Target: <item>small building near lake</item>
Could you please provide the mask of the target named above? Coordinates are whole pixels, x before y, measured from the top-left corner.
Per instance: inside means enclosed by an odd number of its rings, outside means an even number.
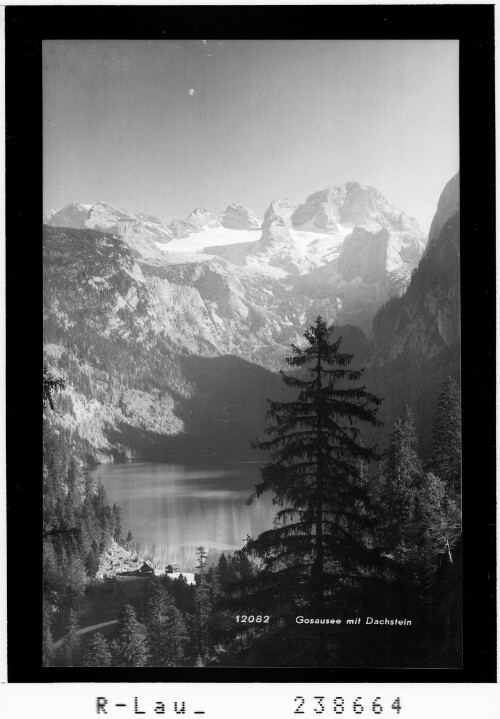
[[[181,572],[178,564],[173,563],[166,566],[165,572],[168,574]]]
[[[142,576],[151,576],[155,574],[154,568],[148,564],[149,563],[144,562],[141,567],[137,570],[139,575]]]

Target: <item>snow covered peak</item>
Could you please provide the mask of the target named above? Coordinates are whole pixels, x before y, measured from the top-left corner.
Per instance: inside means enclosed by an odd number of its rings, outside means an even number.
[[[337,232],[340,216],[339,207],[341,207],[346,195],[346,186],[331,187],[317,192],[307,197],[306,202],[298,206],[292,217],[292,222],[294,227],[318,231],[331,232]]]
[[[338,232],[338,224],[349,227],[363,227],[373,232],[380,230],[384,227],[398,231],[405,231],[422,235],[417,222],[414,218],[410,218],[403,212],[391,206],[383,196],[374,187],[364,186],[356,182],[350,182],[342,185],[331,186],[309,196],[303,204],[299,205],[292,218],[293,226],[299,228],[321,230],[331,233]]]
[[[188,228],[187,223],[184,221],[179,219],[175,219],[168,225],[168,229],[172,234],[175,239],[180,239],[184,238],[189,237],[192,231],[196,231],[196,230]]]
[[[189,216],[186,223],[200,230],[219,226],[221,223],[222,213],[215,213],[209,210],[202,208],[196,208]]]
[[[259,230],[261,226],[261,221],[252,210],[242,205],[232,204],[225,211],[221,222],[222,226],[230,229],[247,230]]]
[[[52,226],[77,229],[86,229],[85,222],[88,216],[89,211],[92,206],[74,202],[71,202],[62,208],[51,210],[44,214],[43,219],[44,223]]]
[[[378,191],[355,182],[329,187],[309,196],[305,203],[298,206],[285,197],[279,197],[271,202],[265,213],[262,225],[262,235],[258,241],[250,242],[236,239],[233,247],[218,242],[206,250],[235,264],[263,268],[274,267],[290,275],[304,275],[337,260],[335,272],[339,277],[345,276],[361,282],[369,275],[385,286],[388,277],[394,277],[396,284],[404,285],[408,280],[412,269],[417,265],[425,246],[425,238],[417,224],[404,213],[392,207]],[[246,209],[234,205],[227,209],[240,220],[229,223],[240,230],[247,220],[241,216]]]
[[[51,226],[78,229],[93,229],[119,236],[135,251],[142,255],[156,254],[157,250],[155,242],[163,244],[170,242],[173,238],[172,233],[162,225],[160,221],[155,217],[142,214],[135,215],[125,210],[120,210],[105,202],[94,203],[90,205],[72,202],[62,208],[48,213],[44,217],[44,221]]]
[[[265,213],[262,226],[263,237],[273,233],[277,228],[292,228],[292,216],[298,205],[283,197],[279,197],[271,202]]]

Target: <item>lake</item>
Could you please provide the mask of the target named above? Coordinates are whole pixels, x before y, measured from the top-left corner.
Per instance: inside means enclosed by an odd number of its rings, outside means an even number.
[[[267,493],[249,506],[244,505],[260,476],[257,463],[236,463],[214,467],[198,467],[173,464],[145,462],[133,462],[102,465],[96,471],[106,490],[111,503],[117,502],[123,509],[127,525],[132,531],[139,556],[164,565],[175,562],[183,571],[192,571],[196,563],[195,547],[202,545],[209,549],[209,562],[215,562],[223,551],[227,554],[242,548],[248,534],[253,537],[271,527],[277,508],[272,506],[271,495]]]

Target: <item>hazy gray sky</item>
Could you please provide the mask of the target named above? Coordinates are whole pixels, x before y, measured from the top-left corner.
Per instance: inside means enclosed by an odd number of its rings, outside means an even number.
[[[261,216],[272,199],[283,195],[298,203],[317,190],[352,180],[375,187],[395,206],[416,217],[426,232],[445,184],[458,169],[458,41],[214,41],[44,41],[44,209],[53,209],[73,200],[85,203],[104,201],[123,209],[157,215],[166,225],[175,217],[184,218],[197,206],[220,211],[233,202],[245,204]]]

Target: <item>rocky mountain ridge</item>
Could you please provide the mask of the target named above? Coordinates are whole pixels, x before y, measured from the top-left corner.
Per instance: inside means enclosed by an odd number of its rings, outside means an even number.
[[[355,182],[349,182],[343,185],[332,186],[309,196],[304,203],[297,207],[292,217],[292,223],[295,228],[303,227],[311,223],[315,228],[320,229],[333,233],[337,232],[339,225],[351,227],[363,227],[367,229],[376,231],[384,227],[407,232],[421,234],[416,218],[410,218],[404,213],[391,206],[383,196],[375,188]]]
[[[263,219],[261,239],[251,240],[256,230],[237,230],[217,226],[218,219],[201,208],[193,213],[192,222],[199,227],[186,238],[162,243],[152,237],[156,218],[136,217],[147,226],[146,252],[129,228],[130,216],[117,215],[106,207],[70,206],[65,215],[50,214],[49,223],[64,222],[66,227],[44,227],[44,294],[45,361],[52,371],[69,379],[68,390],[63,394],[61,420],[82,439],[95,459],[123,456],[129,452],[182,452],[194,436],[205,453],[229,451],[248,452],[246,438],[259,435],[265,413],[265,396],[279,397],[282,390],[276,370],[282,367],[291,343],[300,343],[304,327],[320,313],[336,324],[353,324],[370,334],[372,314],[383,304],[375,320],[372,349],[360,330],[346,330],[351,350],[368,365],[367,384],[387,399],[384,419],[391,421],[393,409],[402,402],[429,402],[429,393],[444,372],[454,368],[459,340],[458,218],[446,216],[446,207],[456,207],[447,192],[436,213],[444,220],[433,245],[418,264],[421,239],[410,232],[405,220],[388,213],[393,226],[348,227],[326,223],[332,234],[294,229],[292,220],[298,208],[284,197],[272,202]],[[258,248],[270,263],[274,252],[289,252],[288,262],[304,261],[304,237],[328,260],[300,274],[258,261]],[[207,249],[205,243],[219,236],[227,244]],[[106,225],[103,232],[86,227],[100,219]],[[373,200],[377,213],[390,222]],[[222,256],[223,251],[232,252],[231,260]],[[246,238],[244,243],[234,242],[235,236]],[[339,219],[347,217],[340,204]],[[364,221],[358,204],[357,217]],[[404,292],[413,268],[409,289]],[[67,225],[80,223],[78,230]]]
[[[90,229],[120,236],[127,244],[133,252],[141,256],[153,256],[157,254],[157,244],[162,245],[171,241],[173,237],[172,232],[163,226],[158,218],[141,214],[136,215],[124,210],[120,210],[105,202],[86,204],[71,202],[63,208],[46,213],[43,219],[45,224],[57,227],[76,229]]]
[[[376,310],[389,298],[404,291],[425,247],[425,239],[416,222],[391,206],[375,189],[355,183],[348,183],[315,193],[299,206],[282,196],[271,202],[262,221],[248,208],[234,203],[223,213],[215,213],[203,208],[196,208],[185,221],[176,220],[164,229],[157,219],[120,211],[104,203],[89,206],[72,203],[61,210],[47,214],[46,221],[52,226],[95,229],[119,235],[141,261],[168,268],[181,262],[204,262],[200,255],[220,258],[231,266],[248,270],[231,270],[236,277],[245,276],[244,282],[254,283],[257,272],[275,297],[292,292],[296,295],[295,305],[302,310],[322,300],[336,321],[358,324],[366,331]]]

